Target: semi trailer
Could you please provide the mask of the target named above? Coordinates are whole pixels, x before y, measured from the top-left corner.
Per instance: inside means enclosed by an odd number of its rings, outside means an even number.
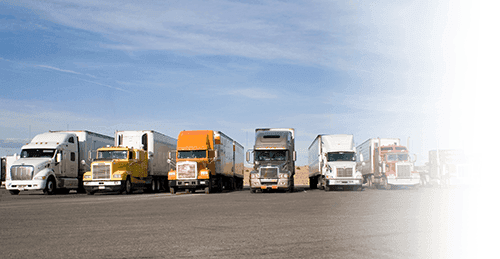
[[[411,159],[408,149],[404,146],[400,145],[400,140],[397,138],[371,138],[356,147],[358,154],[358,165],[360,166],[364,181],[370,187],[382,188],[389,189],[393,186],[411,186],[416,187],[420,185],[420,175],[414,168],[414,162],[416,161]]]
[[[246,154],[246,159],[249,164],[253,153],[253,169],[250,173],[250,190],[252,194],[259,190],[285,190],[292,193],[294,189],[295,163],[296,158],[295,145],[295,130],[292,128],[260,128],[255,130],[255,144],[253,150],[248,150]]]
[[[77,190],[83,192],[83,176],[90,166],[91,160],[91,154],[101,147],[114,144],[114,138],[89,131],[81,131],[51,131],[37,135],[27,144],[22,147],[20,158],[13,163],[6,177],[5,187],[13,195],[17,194],[21,191],[42,190],[45,194],[50,195],[59,191],[63,193],[67,193],[71,190]]]
[[[168,189],[168,172],[175,167],[175,159],[169,159],[169,154],[176,151],[177,140],[173,138],[152,130],[141,130],[137,131],[115,131],[115,146],[111,147],[104,147],[97,150],[97,156],[95,161],[91,165],[91,170],[84,175],[84,184],[87,194],[91,195],[96,192],[109,191],[113,191],[124,192],[129,194],[138,189],[142,189],[151,192],[159,192],[157,191]]]
[[[311,144],[308,149],[309,173],[309,181],[311,190],[319,188],[329,192],[333,188],[352,189],[361,190],[363,181],[362,173],[356,169],[356,150],[353,135],[345,134],[337,134],[333,135],[318,135]]]
[[[463,150],[457,149],[441,149],[437,150],[429,150],[429,160],[428,167],[430,180],[429,183],[438,183],[439,185],[446,186],[467,185],[471,184],[472,177],[470,177],[470,166],[467,159],[467,156]]]
[[[191,131],[181,131],[178,137],[176,157],[177,161],[176,170],[169,171],[170,191],[173,194],[180,190],[192,192],[202,188],[207,194],[224,190],[239,190],[243,189],[244,166],[244,150],[243,146],[220,131],[206,130],[193,130]]]

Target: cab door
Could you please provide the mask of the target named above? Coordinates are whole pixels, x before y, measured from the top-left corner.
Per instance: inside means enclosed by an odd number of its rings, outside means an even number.
[[[63,176],[64,175],[70,177],[77,177],[78,175],[78,152],[77,148],[78,148],[76,136],[72,136],[68,138],[68,139],[66,147],[63,151],[63,156],[61,168]]]

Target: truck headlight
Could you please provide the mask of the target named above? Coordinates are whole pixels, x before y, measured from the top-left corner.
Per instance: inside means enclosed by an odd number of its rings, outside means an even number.
[[[168,174],[168,180],[176,180],[176,171],[169,171]]]
[[[92,177],[92,175],[88,174],[89,175],[84,175],[83,179],[91,179]]]
[[[290,176],[286,173],[280,173],[279,178],[288,179],[289,177]]]
[[[259,177],[258,173],[251,173],[250,176],[251,179],[258,179]]]
[[[46,176],[36,176],[32,179],[37,180],[45,180],[46,178]]]
[[[200,170],[199,180],[200,179],[209,179],[209,171],[207,170]]]
[[[116,178],[120,178],[121,179],[122,178],[122,174],[113,174],[113,176],[111,177]]]

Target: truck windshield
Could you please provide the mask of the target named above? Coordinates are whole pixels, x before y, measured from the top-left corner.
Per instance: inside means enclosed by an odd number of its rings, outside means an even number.
[[[327,160],[328,162],[337,161],[355,161],[356,159],[355,153],[353,152],[329,152],[328,155]]]
[[[127,153],[129,153],[125,150],[122,150],[118,151],[99,151],[98,154],[97,159],[127,159]]]
[[[42,158],[48,157],[46,158],[51,158],[54,156],[55,150],[56,149],[23,149],[21,153],[21,158]]]
[[[387,161],[404,161],[408,160],[408,154],[404,153],[400,153],[398,154],[387,154]]]
[[[193,150],[191,151],[178,151],[178,158],[182,159],[189,158],[206,158],[206,150]]]
[[[287,156],[286,155],[286,150],[273,150],[271,151],[256,151],[255,154],[255,160],[258,161],[285,161]]]

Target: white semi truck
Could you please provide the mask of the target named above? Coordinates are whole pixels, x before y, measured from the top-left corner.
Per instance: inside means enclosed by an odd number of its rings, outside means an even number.
[[[411,158],[407,147],[400,145],[400,140],[397,138],[371,138],[356,147],[358,154],[358,166],[360,166],[364,181],[370,187],[374,186],[378,188],[382,188],[389,189],[394,186],[411,186],[418,187],[420,184],[420,175],[414,168],[414,163],[416,159]]]
[[[83,184],[82,179],[85,172],[89,167],[91,160],[91,154],[101,147],[114,144],[114,139],[111,137],[87,131],[48,131],[50,132],[40,134],[34,137],[31,142],[23,146],[21,151],[20,158],[13,163],[9,172],[6,173],[6,180],[5,184],[6,188],[13,195],[17,194],[21,191],[42,190],[46,194],[50,195],[58,191],[67,193],[71,190],[76,190],[83,191]]]
[[[463,150],[457,149],[442,149],[438,150],[429,150],[429,160],[428,167],[430,180],[429,181],[430,184],[436,183],[443,186],[457,186],[473,184],[472,183],[473,178],[469,176],[471,167],[467,160],[467,156]]]
[[[309,173],[309,181],[311,189],[320,188],[329,191],[334,188],[361,190],[363,181],[362,174],[356,168],[356,150],[353,135],[345,134],[336,134],[334,135],[318,135],[314,140],[308,149]]]

